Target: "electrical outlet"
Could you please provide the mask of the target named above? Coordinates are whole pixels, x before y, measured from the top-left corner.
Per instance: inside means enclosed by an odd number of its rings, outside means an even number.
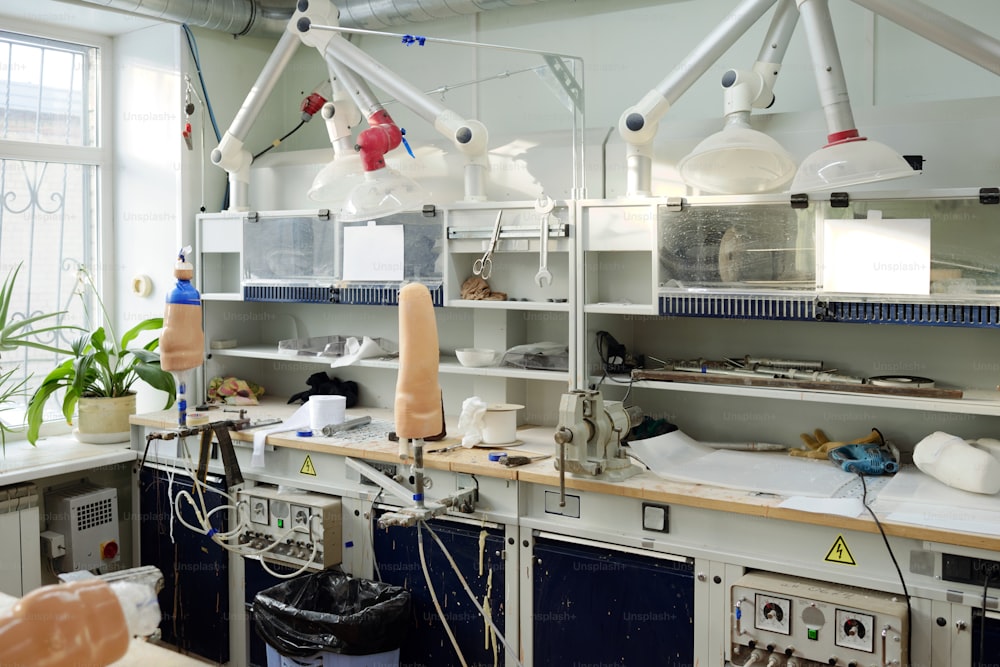
[[[310,508],[305,506],[295,505],[291,505],[291,522],[293,528],[298,527],[307,528],[310,516]]]
[[[268,507],[268,499],[259,497],[251,497],[249,502],[250,506],[250,517],[252,522],[265,525],[269,525],[270,521]]]
[[[63,535],[54,531],[45,531],[40,534],[41,540],[41,547],[42,555],[48,558],[57,558],[63,556],[66,552],[65,539]]]

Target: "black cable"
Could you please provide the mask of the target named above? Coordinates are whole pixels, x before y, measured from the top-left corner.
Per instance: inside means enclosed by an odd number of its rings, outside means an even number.
[[[605,351],[602,347],[602,342],[607,343],[607,339],[616,340],[607,331],[598,331],[596,334],[595,343],[598,356],[601,361],[602,373],[602,378],[598,381],[597,386],[603,383],[604,379],[620,384],[628,384],[630,392],[633,381],[630,373],[628,382],[617,380],[607,372],[608,364],[608,358]]]
[[[892,562],[895,568],[904,593],[907,609],[907,653],[912,663],[912,641],[911,639],[913,630],[912,623],[912,612],[911,599],[900,567],[889,542],[886,534],[881,523],[874,512],[868,504],[867,493],[867,486],[864,474],[858,473],[858,475],[861,480],[863,491],[863,495],[862,499],[863,505],[874,521],[881,535]],[[877,429],[872,429],[879,433],[880,439],[883,435]]]
[[[984,640],[986,633],[986,620],[987,594],[991,575],[993,570],[985,570],[980,621],[979,636],[979,654],[977,663],[979,667],[985,667],[984,658]]]
[[[300,122],[292,129],[276,141],[272,142],[268,147],[258,153],[253,155],[251,159],[255,160],[279,145],[286,139],[297,131],[305,124],[305,120],[300,120]]]

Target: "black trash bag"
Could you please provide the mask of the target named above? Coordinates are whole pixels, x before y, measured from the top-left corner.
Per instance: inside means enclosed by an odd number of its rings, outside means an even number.
[[[322,651],[347,655],[370,655],[398,649],[407,633],[410,610],[410,593],[401,587],[353,577],[337,570],[325,570],[288,580],[258,593],[252,605],[252,615],[258,635],[285,657],[308,657]]]

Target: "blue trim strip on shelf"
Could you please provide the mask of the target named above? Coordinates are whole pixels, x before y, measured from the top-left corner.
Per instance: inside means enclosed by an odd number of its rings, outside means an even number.
[[[262,285],[243,285],[243,301],[254,302],[283,302],[306,303],[337,303],[337,290],[327,286],[302,286]]]
[[[368,285],[347,285],[339,288],[339,303],[357,305],[381,305],[394,306],[398,305],[399,283]],[[444,295],[443,284],[429,289],[433,305],[437,307],[444,307]]]
[[[729,319],[754,319],[811,321],[815,319],[815,300],[811,297],[807,298],[781,297],[705,295],[661,295],[659,299],[659,313],[663,316],[724,318]]]
[[[956,304],[890,303],[840,302],[833,301],[818,306],[823,321],[851,323],[866,323],[961,327],[972,328],[1000,328],[1000,306]]]

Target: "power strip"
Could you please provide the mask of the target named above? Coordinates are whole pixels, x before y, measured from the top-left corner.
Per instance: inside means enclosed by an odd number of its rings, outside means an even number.
[[[258,555],[267,560],[286,565],[301,566],[308,564],[316,569],[324,569],[342,563],[342,503],[339,497],[310,492],[283,492],[273,486],[257,486],[238,492],[237,499],[249,516],[249,521],[244,531],[239,535],[238,542],[244,556],[253,556],[263,549],[269,550]]]

